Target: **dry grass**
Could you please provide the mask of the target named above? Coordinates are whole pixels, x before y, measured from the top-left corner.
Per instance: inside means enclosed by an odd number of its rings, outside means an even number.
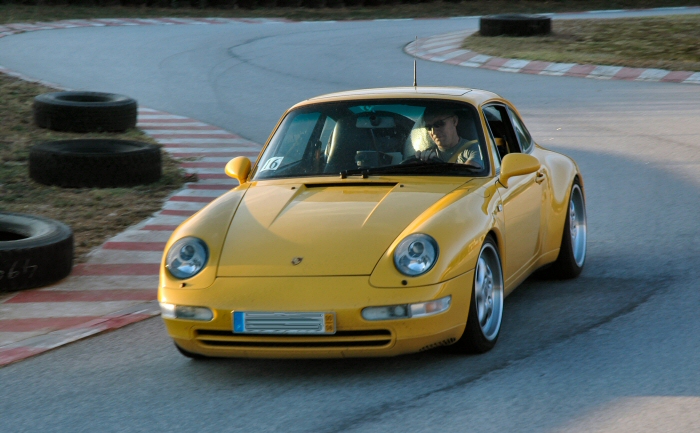
[[[594,64],[691,71],[700,71],[700,15],[604,20],[587,20],[553,21],[553,33],[545,37],[485,37],[478,35],[473,35],[465,39],[463,47],[480,53],[501,57],[568,63]]]
[[[160,209],[165,198],[183,185],[183,174],[177,162],[163,154],[163,177],[158,183],[130,188],[88,189],[90,188],[67,189],[42,185],[31,180],[28,173],[28,149],[32,144],[44,141],[77,138],[116,138],[150,142],[154,141],[136,129],[120,134],[109,133],[89,134],[62,133],[39,128],[34,125],[32,114],[33,96],[55,90],[40,85],[26,82],[0,74],[0,165],[0,211],[25,213],[43,216],[63,221],[73,229],[75,237],[75,259],[81,262],[87,252],[128,227],[141,221]]]
[[[604,9],[624,9],[700,5],[700,0],[516,0],[480,0],[423,2],[418,0],[414,3],[402,4],[397,3],[370,7],[365,6],[308,8],[272,7],[248,9],[234,8],[225,9],[215,8],[200,9],[196,8],[159,8],[104,6],[61,6],[0,4],[0,24],[68,19],[150,17],[231,17],[246,18],[255,17],[284,18],[294,20],[355,20],[359,19],[470,16],[511,12],[517,13],[569,12]],[[265,2],[273,5],[274,0],[269,0]]]

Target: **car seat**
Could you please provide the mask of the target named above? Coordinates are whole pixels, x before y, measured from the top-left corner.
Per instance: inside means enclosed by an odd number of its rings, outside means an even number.
[[[360,113],[338,119],[332,135],[327,154],[327,161],[324,171],[326,173],[338,173],[342,171],[357,168],[356,157],[358,151],[377,151],[389,154],[400,153],[404,142],[413,122],[401,115],[389,112],[378,112],[374,113]],[[394,118],[394,125],[389,128],[378,128],[358,127],[358,118],[369,115],[388,116]]]

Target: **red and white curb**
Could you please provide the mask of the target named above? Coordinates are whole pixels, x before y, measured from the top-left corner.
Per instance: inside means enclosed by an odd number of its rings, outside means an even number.
[[[518,59],[512,59],[489,56],[461,48],[462,43],[465,38],[475,31],[468,30],[419,39],[408,44],[403,50],[408,54],[421,59],[465,67],[477,68],[505,72],[541,75],[576,77],[617,80],[684,83],[689,84],[700,84],[700,72],[680,71],[672,71],[657,69],[650,69],[568,63],[558,63]]]
[[[53,285],[36,289],[0,295],[0,367],[101,332],[118,328],[160,314],[157,300],[158,275],[164,247],[172,232],[179,224],[219,196],[238,184],[224,173],[225,162],[236,156],[246,156],[254,160],[260,152],[261,146],[232,133],[196,120],[146,108],[139,108],[137,127],[158,141],[171,156],[183,159],[182,166],[188,174],[197,174],[198,182],[190,183],[167,199],[162,209],[150,218],[113,237],[89,254],[87,262],[76,265],[69,277]],[[20,74],[12,73],[14,77],[25,78]],[[0,67],[0,73],[9,71]]]

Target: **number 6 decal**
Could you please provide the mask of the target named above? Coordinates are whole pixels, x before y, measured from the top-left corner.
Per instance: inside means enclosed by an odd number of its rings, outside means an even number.
[[[284,157],[274,157],[269,159],[268,159],[263,166],[260,171],[273,170],[273,171],[278,169],[279,168]]]

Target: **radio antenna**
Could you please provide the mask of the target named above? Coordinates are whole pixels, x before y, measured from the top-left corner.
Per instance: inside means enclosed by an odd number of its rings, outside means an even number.
[[[417,77],[416,72],[417,74],[416,65],[416,60],[414,60],[413,70],[414,74],[413,84],[414,88],[417,87]]]
[[[415,59],[414,58],[413,77],[413,84],[414,88],[417,87],[417,64]],[[414,48],[417,48],[417,36],[415,37]]]

